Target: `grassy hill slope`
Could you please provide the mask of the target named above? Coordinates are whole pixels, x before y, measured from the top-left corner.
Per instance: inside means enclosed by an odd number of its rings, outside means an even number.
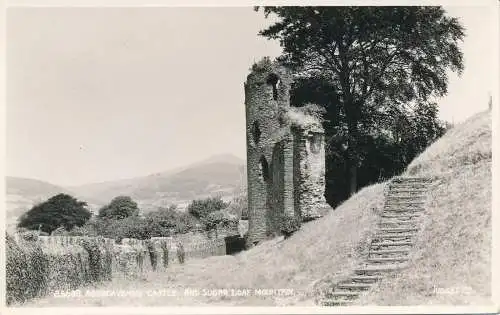
[[[415,260],[410,267],[394,278],[385,280],[378,289],[363,300],[363,304],[392,305],[437,304],[483,304],[491,302],[491,237],[492,233],[491,214],[491,196],[492,192],[491,173],[492,160],[491,141],[491,112],[478,114],[454,128],[432,145],[409,165],[407,173],[412,176],[430,176],[436,179],[431,190],[430,202],[427,206],[421,241],[417,244]]]

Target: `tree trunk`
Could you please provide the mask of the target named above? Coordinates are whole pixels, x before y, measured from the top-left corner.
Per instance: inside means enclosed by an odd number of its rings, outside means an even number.
[[[357,166],[355,165],[350,165],[349,172],[350,193],[350,197],[351,196],[356,193],[357,189]],[[355,161],[351,161],[352,164]]]
[[[357,182],[358,155],[358,139],[359,135],[358,130],[357,121],[352,115],[348,115],[347,120],[348,118],[348,150],[347,154],[348,158],[347,165],[348,169],[349,185],[349,196],[351,196],[357,192],[358,185]]]

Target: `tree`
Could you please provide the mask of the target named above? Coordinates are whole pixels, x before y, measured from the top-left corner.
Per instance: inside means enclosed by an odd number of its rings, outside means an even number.
[[[456,18],[447,17],[442,7],[263,7],[264,15],[276,14],[280,20],[258,34],[265,37],[279,40],[284,52],[279,60],[293,69],[299,82],[311,82],[320,91],[328,90],[322,97],[328,97],[326,119],[336,126],[330,129],[327,142],[342,142],[340,152],[349,176],[349,194],[354,193],[358,187],[358,170],[362,161],[361,143],[366,131],[378,127],[381,121],[373,118],[383,116],[393,119],[391,115],[408,106],[429,103],[432,99],[446,94],[448,85],[448,69],[461,74],[463,70],[463,55],[458,45],[464,36],[464,29]]]
[[[74,226],[83,226],[92,216],[91,212],[86,208],[87,204],[86,202],[80,201],[69,195],[61,193],[50,198],[46,201],[36,205],[21,217],[17,227],[33,230],[40,230],[49,234],[53,231],[60,227],[64,227],[69,232]]]
[[[103,207],[99,211],[99,218],[115,219],[119,220],[124,219],[128,217],[134,216],[138,216],[139,210],[137,203],[133,201],[130,197],[126,196],[118,196],[113,199],[109,204]]]
[[[205,218],[209,213],[227,208],[229,204],[223,201],[221,197],[207,197],[209,198],[193,200],[188,206],[188,213],[199,219]]]
[[[151,231],[151,235],[157,237],[166,236],[170,236],[174,234],[181,234],[186,233],[195,229],[196,225],[200,223],[200,221],[188,212],[183,212],[177,211],[176,206],[172,206],[167,208],[161,208],[156,211],[148,213],[146,216],[146,220]]]

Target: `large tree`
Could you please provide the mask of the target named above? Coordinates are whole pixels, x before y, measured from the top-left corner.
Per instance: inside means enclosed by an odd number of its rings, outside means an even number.
[[[138,216],[139,212],[138,204],[134,201],[128,196],[118,196],[113,199],[109,204],[102,207],[99,211],[99,218],[115,219],[119,220],[124,219],[128,217],[134,216]]]
[[[21,217],[18,226],[19,227],[35,230],[39,230],[50,233],[60,227],[62,227],[69,231],[76,226],[83,226],[90,218],[92,214],[86,207],[87,206],[86,202],[79,201],[71,196],[66,194],[58,194],[44,202],[36,205]]]
[[[392,121],[408,110],[412,111],[435,107],[434,98],[447,94],[449,69],[460,74],[463,70],[463,55],[458,45],[464,36],[464,29],[456,18],[446,16],[446,12],[440,7],[416,7],[263,7],[264,15],[276,14],[278,21],[258,34],[271,39],[278,39],[283,49],[283,54],[279,59],[294,70],[298,82],[315,82],[315,88],[325,91],[321,97],[328,97],[327,118],[336,128],[330,128],[327,142],[344,137],[342,148],[349,175],[349,193],[353,193],[358,189],[357,172],[362,160],[362,142],[369,131],[380,126],[382,121]]]

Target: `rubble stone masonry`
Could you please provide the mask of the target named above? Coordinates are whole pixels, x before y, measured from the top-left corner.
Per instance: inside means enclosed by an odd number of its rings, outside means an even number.
[[[280,222],[283,215],[296,217],[302,220],[308,220],[318,217],[317,207],[326,205],[324,196],[325,174],[324,136],[321,124],[294,127],[286,118],[290,108],[290,97],[289,93],[292,77],[290,72],[276,62],[272,62],[266,58],[254,65],[244,85],[245,91],[247,147],[248,205],[249,226],[247,242],[251,245],[280,233]]]

